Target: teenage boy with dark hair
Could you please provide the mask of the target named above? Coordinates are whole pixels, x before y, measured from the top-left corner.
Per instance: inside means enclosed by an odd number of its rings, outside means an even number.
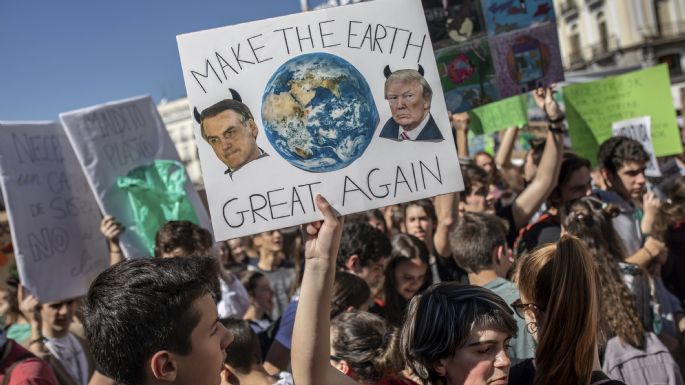
[[[225,350],[233,337],[219,321],[214,299],[218,266],[215,259],[203,257],[178,257],[166,259],[140,259],[123,261],[107,269],[97,277],[91,286],[84,302],[84,324],[87,337],[100,370],[121,385],[139,385],[160,383],[218,385],[225,355]]]
[[[512,255],[507,245],[506,235],[507,231],[507,222],[493,215],[480,213],[463,213],[451,235],[452,253],[458,264],[467,271],[470,284],[486,288],[494,292],[505,300],[508,305],[519,299],[519,293],[517,287],[511,282],[505,279],[513,261]],[[535,352],[535,345],[532,334],[527,331],[526,321],[517,317],[518,334],[512,340],[509,351],[511,358],[522,359],[533,357]]]
[[[213,254],[213,237],[209,231],[190,221],[182,220],[178,221],[168,221],[158,230],[155,239],[155,258],[171,258],[181,256],[209,256]],[[221,266],[219,266],[219,281],[221,294],[218,298],[217,307],[220,318],[234,317],[239,318],[243,317],[249,305],[248,295],[240,281],[236,276]]]
[[[155,246],[154,250],[156,258],[167,258],[179,256],[209,256],[213,242],[212,236],[210,232],[192,222],[184,220],[178,221],[168,221],[157,231],[155,239]]]
[[[608,139],[601,144],[598,155],[598,161],[601,174],[607,186],[608,191],[594,191],[601,200],[618,205],[621,211],[612,221],[614,227],[621,239],[628,257],[625,261],[639,265],[644,268],[653,260],[666,251],[665,244],[652,237],[646,236],[651,232],[651,228],[659,206],[659,201],[652,192],[645,192],[647,180],[645,174],[646,165],[650,158],[642,144],[631,138],[616,136]],[[643,205],[641,210],[637,205]]]
[[[349,223],[344,226],[339,252],[337,258],[337,264],[338,270],[347,271],[360,277],[365,280],[373,292],[381,283],[384,272],[385,263],[391,252],[391,245],[386,235],[381,231],[366,223]]]

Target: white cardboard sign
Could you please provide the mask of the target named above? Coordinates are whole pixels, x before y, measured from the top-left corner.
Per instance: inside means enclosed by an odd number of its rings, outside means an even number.
[[[146,96],[118,101],[60,114],[67,135],[85,173],[102,212],[113,216],[124,225],[125,230],[120,237],[120,244],[127,258],[145,257],[152,254],[151,244],[154,244],[154,235],[159,227],[170,219],[188,219],[208,229],[212,229],[207,213],[182,164],[175,148],[151,98]]]
[[[378,0],[180,35],[177,39],[187,93],[195,119],[194,125],[215,237],[219,240],[295,225],[318,219],[313,198],[318,192],[328,199],[339,213],[345,214],[461,190],[463,184],[437,69],[420,0]],[[386,65],[389,72],[406,69],[422,72],[433,93],[431,101],[415,90],[389,88],[388,95],[394,92],[392,103],[385,99]],[[206,116],[206,140],[199,124],[203,111],[225,99],[240,99],[254,117],[234,124],[235,114]],[[401,116],[404,109],[416,114],[416,101],[423,109],[420,116]],[[406,125],[409,139],[399,137]],[[252,155],[241,158],[240,150]],[[395,118],[390,106],[397,106]]]
[[[645,172],[646,175],[652,177],[661,177],[662,175],[658,165],[652,141],[651,130],[651,116],[645,116],[636,118],[619,121],[612,123],[612,136],[625,136],[639,141],[650,156],[650,160],[647,165]]]
[[[100,213],[82,170],[64,133],[59,124],[48,122],[24,123],[8,123],[0,123],[0,160],[1,180],[10,223],[18,270],[23,285],[43,303],[79,297],[85,294],[91,281],[109,265],[106,243],[99,231]]]

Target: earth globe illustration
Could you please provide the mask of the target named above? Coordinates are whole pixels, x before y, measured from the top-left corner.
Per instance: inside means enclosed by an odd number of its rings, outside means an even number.
[[[337,56],[326,53],[309,53],[294,58],[281,65],[269,79],[262,98],[262,122],[268,140],[278,153],[292,165],[310,172],[329,172],[344,168],[361,156],[369,145],[379,121],[379,114],[369,87],[364,77],[352,64]]]

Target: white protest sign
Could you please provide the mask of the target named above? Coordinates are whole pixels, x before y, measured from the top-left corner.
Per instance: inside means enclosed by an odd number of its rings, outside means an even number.
[[[645,172],[646,175],[652,177],[661,177],[662,175],[658,165],[652,141],[651,130],[651,116],[645,116],[636,118],[619,121],[612,123],[612,136],[622,136],[634,139],[641,143],[648,154],[649,154],[650,160],[647,165]]]
[[[0,123],[0,167],[5,201],[12,230],[12,237],[19,275],[23,285],[43,303],[63,300],[81,296],[85,294],[91,281],[109,265],[108,252],[105,239],[99,232],[100,212],[83,173],[63,131],[57,123]]]
[[[152,255],[156,231],[168,220],[189,220],[211,230],[207,213],[183,166],[153,102],[150,97],[138,97],[60,114],[65,130],[88,179],[101,210],[105,213],[113,216],[124,225],[125,230],[120,237],[121,246],[128,259]]]
[[[461,190],[463,184],[434,56],[420,0],[378,0],[181,35],[177,38],[187,93],[195,118],[195,130],[215,237],[225,239],[294,225],[318,219],[313,198],[318,192],[328,199],[339,213],[345,214]],[[234,102],[218,103],[227,99],[240,99],[249,112],[239,112]],[[422,92],[424,81],[432,91],[432,99]],[[385,99],[386,76],[391,74],[388,84],[389,101]],[[409,78],[395,79],[401,70]],[[199,124],[204,116],[203,130]]]

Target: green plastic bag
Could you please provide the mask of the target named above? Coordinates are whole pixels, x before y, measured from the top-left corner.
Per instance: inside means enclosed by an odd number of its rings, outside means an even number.
[[[171,160],[155,160],[152,164],[140,166],[132,170],[125,176],[117,177],[117,187],[126,192],[133,215],[134,223],[129,229],[138,235],[152,256],[154,253],[154,244],[156,233],[160,227],[170,220],[187,220],[197,224],[198,220],[196,213],[185,192],[186,175],[184,167],[180,162]]]

